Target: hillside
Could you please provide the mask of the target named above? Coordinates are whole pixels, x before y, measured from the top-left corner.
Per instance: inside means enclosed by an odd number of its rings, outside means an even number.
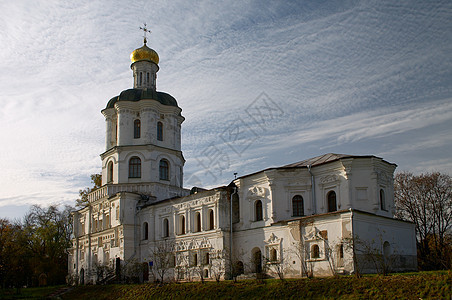
[[[150,284],[126,285],[88,286],[79,287],[64,295],[62,299],[188,299],[212,299],[221,298],[230,299],[235,298],[258,299],[292,298],[335,299],[420,299],[451,299],[452,293],[452,271],[446,272],[426,272],[403,274],[398,274],[387,276],[366,276],[358,279],[351,276],[332,278],[295,279],[282,281],[274,279],[261,282],[253,280],[246,280],[235,283],[230,281],[201,283],[199,282],[166,284],[161,286]]]

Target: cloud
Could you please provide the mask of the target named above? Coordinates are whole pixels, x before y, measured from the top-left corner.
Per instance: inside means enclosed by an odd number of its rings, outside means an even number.
[[[290,3],[250,1],[245,2],[127,1],[48,1],[41,3],[20,0],[1,2],[0,63],[0,139],[2,143],[0,180],[3,186],[0,196],[0,206],[15,203],[52,203],[77,198],[78,190],[90,184],[88,175],[100,171],[99,153],[104,152],[104,120],[100,113],[109,99],[132,85],[129,56],[132,50],[141,46],[142,40],[138,27],[145,21],[152,31],[148,43],[160,54],[157,88],[176,96],[185,117],[182,140],[187,175],[196,174],[198,182],[211,186],[227,183],[236,171],[242,175],[272,166],[285,164],[327,152],[352,152],[356,154],[381,154],[403,167],[416,165],[416,170],[449,164],[451,143],[446,131],[451,125],[452,69],[452,33],[451,27],[452,5],[449,1],[395,2],[347,1],[305,1]],[[273,119],[262,129],[245,110],[263,91],[284,111],[283,117]],[[226,143],[221,133],[240,119],[259,136],[239,155]],[[231,161],[213,179],[199,163],[205,149],[213,144],[228,155]]]

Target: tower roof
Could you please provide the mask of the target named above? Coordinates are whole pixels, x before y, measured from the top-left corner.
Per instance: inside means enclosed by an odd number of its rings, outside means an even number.
[[[136,102],[145,99],[156,100],[162,104],[165,105],[178,107],[176,99],[172,96],[166,93],[152,90],[153,89],[142,89],[134,88],[132,89],[128,89],[123,91],[117,96],[111,98],[107,104],[106,109],[113,108],[116,102],[121,101],[131,101]]]
[[[159,63],[159,57],[156,51],[148,47],[147,47],[146,43],[141,47],[137,49],[136,49],[131,53],[130,57],[132,64],[139,61],[149,61],[154,63],[157,64]]]

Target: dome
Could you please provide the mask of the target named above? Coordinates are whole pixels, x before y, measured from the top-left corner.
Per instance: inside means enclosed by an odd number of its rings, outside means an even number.
[[[157,64],[159,63],[159,57],[156,51],[146,46],[146,44],[141,47],[135,50],[131,53],[130,57],[132,64],[138,61],[149,61],[154,63]]]
[[[115,103],[119,101],[130,101],[135,102],[146,99],[151,100],[155,100],[159,102],[163,105],[179,107],[178,106],[176,99],[172,96],[166,93],[162,92],[155,91],[150,89],[139,89],[136,88],[132,89],[128,89],[121,92],[119,96],[114,97],[107,103],[106,109],[113,108]]]

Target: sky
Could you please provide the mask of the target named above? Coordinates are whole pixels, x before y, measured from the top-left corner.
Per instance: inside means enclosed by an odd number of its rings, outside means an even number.
[[[160,55],[157,89],[171,94],[176,98],[186,120],[182,125],[182,148],[186,161],[184,171],[185,187],[200,186],[209,188],[228,184],[237,172],[239,177],[270,167],[280,166],[328,153],[375,155],[398,165],[397,171],[452,173],[452,1],[319,1],[108,1],[104,0],[44,1],[0,1],[0,217],[21,218],[31,205],[73,205],[80,189],[90,186],[90,175],[101,171],[100,153],[105,151],[105,121],[100,112],[110,99],[133,85],[129,54],[144,43],[140,27],[144,22],[151,31],[147,44]]]

